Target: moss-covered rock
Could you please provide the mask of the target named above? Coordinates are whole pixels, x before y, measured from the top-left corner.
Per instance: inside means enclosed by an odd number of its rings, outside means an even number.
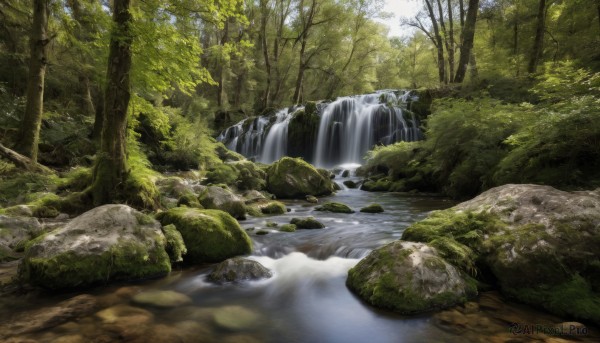
[[[361,190],[373,192],[378,192],[389,191],[392,186],[392,181],[391,181],[387,178],[381,178],[383,179],[371,180],[364,181],[360,188]]]
[[[379,213],[384,212],[384,210],[382,206],[374,203],[360,209],[360,212],[369,213]]]
[[[358,187],[357,183],[351,180],[346,180],[344,181],[343,182],[344,186],[346,186],[347,188],[354,189]]]
[[[193,194],[187,194],[180,197],[177,202],[177,206],[185,206],[195,208],[200,208],[200,209],[204,208],[200,203],[197,196]]]
[[[171,262],[179,262],[183,261],[183,255],[187,254],[187,249],[185,243],[181,234],[176,228],[173,224],[162,226],[162,230],[165,236],[166,240],[166,244],[165,248],[170,258]]]
[[[184,259],[185,262],[192,263],[219,262],[234,256],[248,254],[252,251],[252,243],[249,237],[234,218],[227,213],[219,210],[204,210],[181,207],[172,209],[166,212],[162,212],[158,216],[163,225],[174,224],[177,229],[181,234],[187,248],[187,254]]]
[[[24,278],[33,284],[50,289],[58,289],[85,286],[120,279],[138,279],[164,275],[170,272],[171,266],[168,255],[165,249],[166,241],[157,221],[125,205],[105,205],[93,209],[72,220],[66,226],[39,237],[32,241],[20,266]]]
[[[505,295],[535,306],[542,307],[556,314],[600,323],[600,252],[597,248],[600,244],[600,192],[563,192],[547,186],[531,185],[505,185],[485,192],[473,199],[448,210],[435,212],[423,221],[414,224],[405,230],[402,239],[425,242],[435,247],[446,260],[467,272],[484,278],[491,273]],[[485,273],[477,273],[481,268]]]
[[[319,202],[318,198],[315,198],[317,197],[311,195],[307,195],[305,198],[306,201],[310,203],[317,203]]]
[[[291,198],[302,199],[309,195],[317,196],[322,195],[328,195],[332,193],[334,189],[334,184],[329,178],[325,177],[311,165],[301,159],[295,158],[285,157],[275,162],[267,169],[267,190],[279,198]]]
[[[346,205],[342,203],[336,202],[328,202],[324,204],[315,208],[316,211],[325,211],[337,213],[352,213],[356,212]]]
[[[286,206],[282,203],[278,201],[269,201],[269,202],[265,204],[266,205],[260,207],[260,211],[264,214],[283,214],[287,212],[287,210]]]
[[[313,102],[308,102],[303,110],[299,110],[295,112],[288,126],[287,155],[293,157],[300,157],[306,160],[313,160],[314,150],[313,148],[316,142],[316,136],[318,129],[320,119],[318,113],[317,104]]]
[[[243,191],[246,190],[264,190],[266,186],[266,174],[264,170],[263,170],[251,161],[247,160],[241,160],[243,161],[232,162],[231,164],[237,171],[237,177],[235,181],[235,184],[239,190]]]
[[[404,314],[411,314],[445,308],[464,303],[467,299],[476,295],[476,286],[473,280],[439,256],[434,248],[424,244],[400,241],[396,241],[373,251],[349,271],[346,285],[354,292],[364,300],[375,306],[392,310]]]
[[[292,218],[291,223],[292,224],[296,225],[298,228],[303,229],[321,229],[325,227],[325,225],[318,221],[313,217],[307,217],[303,218]]]
[[[13,250],[22,245],[26,242],[42,234],[43,230],[42,226],[37,218],[23,217],[15,217],[0,215],[0,245],[2,245]]]
[[[294,224],[283,224],[279,229],[279,231],[284,232],[295,232],[297,228],[298,227]]]
[[[218,209],[226,212],[238,219],[245,219],[246,209],[242,199],[230,191],[230,190],[215,186],[209,186],[200,194],[199,199],[200,203],[204,208],[211,209]]]
[[[235,257],[219,263],[207,277],[209,281],[220,284],[230,282],[238,282],[265,279],[272,277],[272,273],[259,262],[238,257]]]

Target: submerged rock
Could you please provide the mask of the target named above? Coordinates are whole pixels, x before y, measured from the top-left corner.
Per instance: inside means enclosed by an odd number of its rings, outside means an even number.
[[[297,227],[295,224],[285,224],[280,227],[279,231],[284,232],[295,232]]]
[[[153,291],[147,291],[136,294],[132,299],[133,302],[137,304],[165,308],[177,307],[191,303],[192,299],[188,296],[184,294],[173,291],[168,290],[164,291],[158,290]]]
[[[77,217],[63,227],[41,236],[28,243],[30,247],[21,263],[21,269],[26,280],[38,286],[54,289],[82,286],[118,279],[138,279],[164,275],[170,272],[171,268],[168,254],[165,250],[166,241],[157,221],[125,205],[105,205],[93,209]]]
[[[506,185],[488,190],[472,200],[460,204],[449,210],[433,212],[428,218],[411,226],[404,231],[402,239],[424,242],[436,247],[446,259],[465,271],[476,270],[476,262],[491,272],[505,295],[529,304],[542,307],[555,314],[600,323],[600,248],[600,190],[589,192],[564,192],[545,185]]]
[[[295,158],[285,157],[275,162],[267,169],[267,190],[279,198],[288,198],[303,199],[308,195],[318,196],[331,194],[334,189],[334,185],[332,181],[321,173],[314,167],[301,159]]]
[[[187,253],[184,258],[184,262],[193,263],[218,262],[234,256],[248,254],[252,251],[252,243],[247,233],[243,230],[235,219],[227,213],[219,210],[204,210],[181,207],[168,210],[170,211],[160,213],[158,217],[163,225],[173,224],[181,234],[187,249]]]
[[[384,210],[382,206],[378,204],[371,204],[367,206],[362,208],[361,208],[360,212],[367,213],[379,213],[384,212]]]
[[[237,282],[263,279],[272,277],[272,275],[270,271],[257,261],[237,257],[235,258],[229,259],[217,265],[214,269],[207,277],[208,281],[216,283]]]
[[[305,198],[306,201],[310,203],[317,203],[319,202],[318,198],[314,197],[316,196],[311,195],[307,195]]]
[[[227,189],[215,186],[209,186],[200,194],[199,199],[200,203],[204,208],[211,209],[216,209],[227,212],[236,219],[245,219],[246,210],[242,199]]]
[[[424,244],[400,241],[396,241],[373,251],[349,271],[346,284],[349,288],[365,301],[375,306],[389,309],[404,314],[410,314],[446,308],[463,303],[469,298],[476,295],[476,287],[474,282],[458,269],[445,261],[439,255],[435,249]]]
[[[346,180],[342,183],[348,188],[353,189],[357,187],[358,185],[357,183],[351,180]]]
[[[256,313],[256,312],[241,306],[233,305],[235,306],[227,306],[216,309],[213,317],[215,324],[224,329],[232,331],[245,331],[259,328],[262,321],[260,314]]]
[[[307,217],[303,218],[292,218],[291,223],[292,224],[296,225],[298,228],[303,229],[321,229],[325,227],[325,225],[318,221],[313,217]]]
[[[337,213],[352,213],[356,212],[346,205],[342,203],[336,202],[328,202],[320,206],[316,207],[314,211],[325,211]]]

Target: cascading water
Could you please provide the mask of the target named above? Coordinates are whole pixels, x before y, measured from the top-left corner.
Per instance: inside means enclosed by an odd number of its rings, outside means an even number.
[[[305,135],[314,135],[314,139],[309,139],[313,144],[309,146],[296,147],[295,151],[304,150],[312,163],[321,167],[329,167],[343,163],[361,163],[365,153],[376,145],[387,145],[399,141],[413,141],[421,139],[421,133],[418,127],[418,122],[413,113],[405,109],[409,99],[413,100],[410,92],[386,91],[379,91],[371,94],[343,97],[327,104],[320,104],[316,109],[319,119],[312,132],[306,132]],[[304,106],[279,110],[274,116],[264,116],[242,121],[224,130],[217,139],[222,142],[230,149],[261,162],[270,163],[287,154],[289,146],[295,144],[305,144],[306,139],[301,143],[288,140],[290,123],[294,118],[295,114],[305,110]],[[307,126],[304,122],[300,126]],[[409,114],[409,118],[404,117]]]

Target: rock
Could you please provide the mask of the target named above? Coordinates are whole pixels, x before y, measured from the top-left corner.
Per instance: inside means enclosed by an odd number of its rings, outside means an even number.
[[[379,179],[375,181],[371,180],[367,180],[363,182],[360,188],[360,190],[368,191],[373,192],[380,192],[389,191],[392,186],[392,182],[387,179],[388,178],[382,178],[384,179]]]
[[[41,236],[28,243],[29,247],[20,265],[26,279],[33,284],[47,288],[54,289],[82,286],[118,279],[139,279],[164,275],[170,272],[171,266],[168,255],[165,250],[166,241],[157,221],[125,205],[105,205],[93,209],[77,217],[63,227]]]
[[[21,246],[32,238],[42,233],[42,227],[37,218],[25,217],[13,217],[2,215],[0,215],[0,244],[14,250],[19,246]]]
[[[517,185],[510,184],[491,189],[472,199],[447,210],[434,212],[426,219],[413,225],[405,230],[402,238],[406,240],[421,241],[440,248],[440,253],[447,259],[464,270],[475,268],[475,260],[491,272],[505,295],[529,304],[542,307],[552,313],[596,323],[600,323],[600,266],[600,248],[600,194],[596,192],[565,192],[546,186],[525,184]]]
[[[87,342],[87,341],[83,335],[77,334],[71,334],[67,335],[61,336],[53,340],[52,343],[83,343]]]
[[[267,169],[267,190],[279,198],[289,198],[302,199],[309,195],[318,196],[331,194],[334,189],[334,184],[330,179],[324,176],[314,167],[301,159],[295,158],[285,157],[275,162]]]
[[[168,197],[179,199],[180,198],[187,195],[195,195],[195,191],[193,185],[189,181],[184,179],[180,177],[175,177],[173,176],[160,179],[156,181],[156,185],[161,193],[162,194]]]
[[[239,190],[261,190],[265,189],[266,183],[266,173],[261,168],[251,161],[247,160],[240,160],[242,161],[232,162],[229,164],[234,167],[238,172],[238,176],[235,182],[235,184]]]
[[[199,195],[199,200],[202,206],[208,209],[216,209],[227,212],[236,219],[245,219],[246,212],[243,200],[227,189],[215,186],[210,186],[205,189],[205,191]]]
[[[54,219],[59,220],[67,220],[71,217],[66,213],[61,213]]]
[[[152,326],[153,322],[153,314],[150,312],[141,308],[124,305],[117,305],[96,313],[96,316],[102,320],[102,331],[110,333],[118,337],[124,341],[131,341],[138,340],[145,336]]]
[[[328,202],[320,206],[316,207],[315,210],[318,211],[327,211],[337,213],[354,213],[355,211],[350,208],[346,205],[342,203],[334,202]]]
[[[31,217],[33,216],[33,212],[31,207],[26,205],[17,205],[15,206],[14,206],[3,209],[4,213],[11,216],[18,217]]]
[[[183,255],[187,254],[187,248],[181,234],[173,224],[162,226],[162,230],[165,236],[166,242],[165,249],[169,256],[170,260],[174,263],[183,261]]]
[[[345,178],[349,177],[350,172],[349,170],[345,170],[341,173],[341,177]]]
[[[153,317],[152,313],[144,309],[122,304],[118,304],[120,305],[113,306],[100,311],[95,314],[103,323],[108,324],[115,323],[119,321],[125,317],[136,317],[140,319],[140,322],[147,322],[152,321]]]
[[[234,256],[248,254],[252,252],[252,243],[248,235],[240,226],[236,220],[227,213],[219,210],[204,210],[179,207],[159,214],[158,216],[163,225],[173,224],[182,235],[187,251],[185,258],[186,262],[193,263],[219,262]]]
[[[312,203],[317,203],[319,202],[318,198],[314,197],[316,196],[311,195],[307,195],[305,198],[307,202]]]
[[[343,184],[348,188],[353,189],[357,187],[358,186],[357,183],[351,180],[346,180],[342,182],[344,183]]]
[[[268,199],[261,192],[254,190],[250,190],[243,193],[243,197],[245,201],[245,204],[251,204],[253,203],[262,201]]]
[[[325,227],[325,225],[318,221],[313,217],[307,217],[303,218],[292,218],[291,223],[292,224],[296,225],[298,228],[303,229],[321,229]]]
[[[312,102],[308,102],[303,109],[297,110],[293,115],[288,126],[287,151],[287,156],[300,157],[307,161],[313,160],[314,154],[314,147],[316,143],[316,134],[318,130],[320,117],[319,116],[316,103]]]
[[[158,307],[163,308],[167,308],[176,307],[192,303],[192,299],[188,296],[184,294],[169,290],[165,291],[156,290],[154,291],[147,291],[136,294],[132,299],[133,302],[137,304]]]
[[[187,194],[180,197],[177,202],[177,206],[185,206],[195,208],[200,208],[200,209],[204,208],[200,203],[196,195],[194,194]]]
[[[229,282],[236,282],[258,280],[272,277],[271,272],[261,264],[259,262],[238,257],[235,258],[229,259],[217,265],[212,272],[208,275],[207,279],[212,282],[219,284]]]
[[[83,317],[93,312],[96,306],[96,300],[92,295],[82,294],[61,302],[54,306],[41,308],[36,310],[27,311],[19,314],[6,324],[0,325],[0,337],[30,333],[48,329],[78,318]]]
[[[367,206],[360,209],[360,212],[367,213],[379,213],[384,212],[384,210],[381,205],[377,204],[371,204]]]
[[[284,232],[295,232],[297,227],[295,224],[283,224],[279,229],[279,231]]]
[[[249,214],[255,216],[260,216],[264,214],[269,215],[276,215],[283,214],[287,212],[286,206],[282,203],[278,201],[274,200],[261,200],[248,205],[247,209]]]
[[[258,328],[262,321],[259,314],[251,310],[241,306],[226,306],[217,309],[214,314],[214,322],[221,328],[231,331],[246,331]]]
[[[375,306],[392,310],[404,314],[410,314],[446,308],[460,304],[476,294],[476,285],[459,270],[442,259],[434,248],[424,244],[400,241],[395,241],[373,251],[349,271],[346,283],[349,288],[365,301]]]
[[[268,230],[264,230],[262,229],[257,231],[256,230],[256,235],[266,235],[270,233]]]
[[[266,222],[266,227],[273,228],[278,226],[279,224],[275,222],[269,221]]]

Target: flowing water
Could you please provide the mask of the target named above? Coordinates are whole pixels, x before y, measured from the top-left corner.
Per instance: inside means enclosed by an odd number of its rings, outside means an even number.
[[[407,110],[408,101],[417,99],[408,91],[397,91],[385,90],[370,94],[341,97],[330,103],[322,103],[317,106],[319,123],[314,132],[315,138],[314,146],[300,148],[313,151],[308,155],[315,156],[310,162],[320,167],[329,167],[343,163],[362,163],[362,159],[366,152],[376,145],[388,145],[398,141],[415,141],[422,138],[418,121],[414,114]],[[295,113],[306,108],[299,106],[279,110],[272,116],[266,116],[245,119],[221,132],[217,139],[222,142],[230,149],[261,162],[270,163],[287,154],[288,146],[296,142],[288,142],[288,128]]]
[[[429,211],[450,207],[454,203],[442,197],[391,193],[373,193],[350,189],[344,189],[325,200],[343,201],[358,212],[351,214],[334,214],[314,211],[315,205],[302,201],[290,201],[285,203],[291,211],[284,215],[249,219],[241,223],[254,240],[255,252],[249,258],[258,261],[271,270],[274,275],[269,279],[238,284],[216,285],[208,283],[205,278],[213,266],[208,265],[173,271],[167,278],[142,282],[107,286],[85,291],[97,298],[98,304],[94,311],[71,319],[64,323],[37,332],[14,334],[9,342],[51,342],[111,342],[115,341],[148,342],[344,342],[564,342],[550,335],[537,333],[510,333],[511,323],[551,325],[566,321],[526,307],[506,302],[495,292],[484,292],[475,302],[442,312],[405,317],[370,307],[349,292],[345,285],[347,271],[371,250],[399,238],[409,224],[424,217]],[[2,329],[39,322],[40,313],[51,312],[52,307],[80,293],[63,294],[38,294],[0,299],[0,338]],[[133,294],[150,290],[174,291],[191,297],[191,303],[167,308],[138,305],[131,302]],[[311,215],[324,223],[326,228],[285,233],[267,227],[268,221],[282,226],[292,218]],[[374,202],[381,204],[386,212],[379,214],[358,213],[359,208]],[[578,341],[600,341],[595,329],[589,328],[588,335],[577,337]],[[256,235],[259,229],[270,230],[267,235]]]

